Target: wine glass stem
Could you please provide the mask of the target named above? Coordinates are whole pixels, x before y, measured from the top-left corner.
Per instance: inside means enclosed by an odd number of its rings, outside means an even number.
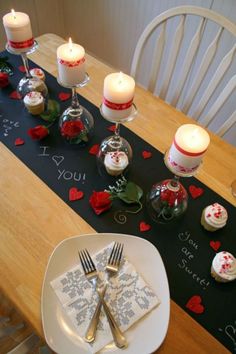
[[[120,123],[116,122],[115,127],[115,136],[118,137],[119,137],[120,133]]]
[[[75,87],[72,87],[72,107],[75,109],[80,109],[80,106],[78,98],[77,92]]]
[[[170,182],[172,187],[178,187],[178,186],[180,182],[179,183],[180,177],[176,175],[175,174],[171,180],[171,182]]]
[[[27,55],[26,53],[21,53],[21,56],[25,70],[25,74],[26,78],[31,78],[30,72],[29,71],[29,67]]]

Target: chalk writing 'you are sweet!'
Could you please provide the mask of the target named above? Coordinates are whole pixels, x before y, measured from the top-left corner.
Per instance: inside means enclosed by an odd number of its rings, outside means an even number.
[[[192,239],[190,233],[187,231],[178,234],[178,238],[181,243],[181,252],[182,258],[180,262],[178,263],[178,267],[184,271],[205,290],[209,284],[209,282],[204,278],[203,278],[196,272],[191,268],[191,262],[194,258],[195,254],[199,249],[199,246],[197,242]]]
[[[57,179],[60,180],[62,179],[67,180],[73,180],[77,182],[82,181],[80,182],[84,183],[86,179],[86,175],[87,174],[76,171],[72,171],[64,169],[61,165],[65,159],[66,158],[62,155],[51,155],[48,153],[49,147],[50,146],[40,146],[41,152],[37,155],[40,157],[49,157],[53,163],[57,166]],[[60,169],[59,167],[60,165]]]

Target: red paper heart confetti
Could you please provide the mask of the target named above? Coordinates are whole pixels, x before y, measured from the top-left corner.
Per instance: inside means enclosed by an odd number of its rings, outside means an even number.
[[[78,190],[76,187],[72,187],[71,189],[70,187],[69,194],[69,199],[70,201],[74,201],[82,199],[84,195],[83,191]]]
[[[16,91],[12,91],[9,96],[12,100],[13,99],[20,100],[21,99],[21,95]]]
[[[145,151],[145,149],[142,153],[142,157],[145,159],[147,159],[152,157],[152,153],[149,151]]]
[[[93,155],[97,155],[99,151],[100,145],[98,144],[93,145],[90,149],[89,152],[89,153]]]
[[[71,94],[70,93],[60,92],[58,96],[61,101],[65,101],[69,99],[71,96]]]
[[[193,199],[195,199],[201,196],[204,192],[204,190],[202,188],[198,187],[197,187],[194,185],[190,185],[189,188],[188,188],[191,195]]]
[[[112,131],[110,132],[115,132],[116,128],[116,127],[115,123],[114,125],[112,125],[108,127],[107,126],[107,130]]]
[[[151,225],[147,224],[147,223],[143,221],[141,222],[140,223],[139,228],[141,232],[149,231],[151,229]]]
[[[186,309],[187,308],[191,311],[197,314],[199,314],[203,313],[205,309],[203,305],[201,304],[202,300],[202,298],[198,295],[193,295],[188,301],[186,305]]]
[[[26,142],[24,140],[20,138],[16,138],[14,144],[16,145],[14,146],[19,146],[24,144]]]
[[[22,65],[17,68],[23,73],[27,72],[26,71],[24,66]]]
[[[221,245],[221,242],[219,241],[212,241],[214,240],[210,241],[210,246],[213,250],[217,252]]]

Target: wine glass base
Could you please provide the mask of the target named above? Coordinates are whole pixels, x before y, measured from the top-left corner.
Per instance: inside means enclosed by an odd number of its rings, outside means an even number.
[[[128,115],[128,116],[123,117],[119,117],[120,114],[119,111],[116,111],[108,108],[106,112],[102,103],[99,108],[100,110],[101,115],[108,121],[112,123],[123,123],[132,121],[134,119],[138,112],[135,104],[133,103],[132,102],[131,110]]]
[[[177,219],[184,215],[187,209],[188,201],[188,197],[187,192],[181,183],[174,178],[172,179],[167,179],[163,181],[159,182],[152,186],[151,191],[147,194],[147,198],[146,203],[148,212],[152,220],[158,223],[165,224],[172,222]]]
[[[90,77],[88,73],[85,73],[85,76],[84,80],[76,84],[72,85],[67,84],[59,80],[61,79],[57,78],[57,81],[60,86],[71,89],[74,88],[80,88],[86,86],[89,81],[90,81]]]
[[[113,135],[104,139],[101,144],[99,151],[97,155],[97,165],[100,176],[105,176],[109,175],[115,177],[119,177],[126,174],[130,166],[132,159],[132,149],[128,141],[121,137],[117,135]]]
[[[59,129],[60,133],[64,140],[70,144],[81,146],[86,145],[91,139],[93,135],[94,125],[94,120],[92,114],[84,107],[80,105],[77,109],[71,106],[66,109],[62,114],[59,119]]]
[[[15,49],[10,46],[8,42],[7,42],[5,47],[7,51],[11,54],[16,55],[21,55],[23,53],[27,54],[31,54],[35,52],[37,50],[38,46],[38,43],[35,39],[32,46],[27,48]]]

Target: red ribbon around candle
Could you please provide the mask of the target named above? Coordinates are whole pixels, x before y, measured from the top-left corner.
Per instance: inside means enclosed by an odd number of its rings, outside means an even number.
[[[108,100],[104,97],[103,98],[103,104],[109,108],[115,110],[123,110],[127,109],[131,107],[133,102],[133,97],[129,102],[123,103],[115,103]]]
[[[31,38],[31,39],[24,41],[19,42],[15,42],[10,40],[8,40],[9,45],[13,48],[18,49],[25,48],[33,46],[34,42],[34,38]]]
[[[71,67],[75,67],[80,65],[85,62],[85,57],[82,58],[76,61],[68,61],[58,58],[58,63],[59,63],[66,66]]]
[[[176,141],[177,140],[174,140],[174,144],[177,150],[183,154],[189,156],[194,156],[196,157],[202,155],[206,150],[206,149],[203,151],[195,153],[187,151],[186,151],[179,146]]]

